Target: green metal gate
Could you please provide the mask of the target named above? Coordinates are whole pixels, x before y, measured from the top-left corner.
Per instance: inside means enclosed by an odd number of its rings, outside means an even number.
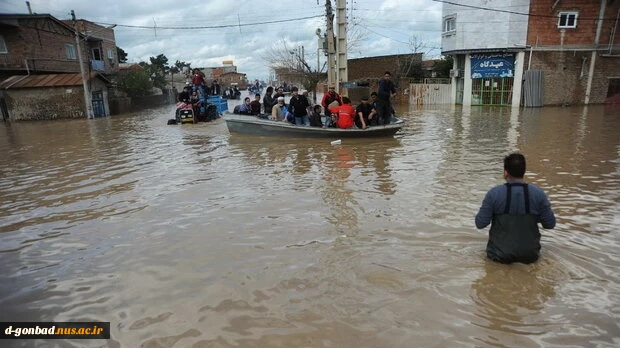
[[[481,78],[479,79],[472,79],[472,105],[497,105],[504,106],[512,104],[513,85],[514,79],[512,78]]]

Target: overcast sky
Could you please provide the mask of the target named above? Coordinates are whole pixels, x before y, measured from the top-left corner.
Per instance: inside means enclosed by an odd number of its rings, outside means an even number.
[[[127,53],[129,62],[149,61],[149,57],[164,54],[172,65],[177,60],[191,63],[192,67],[205,67],[220,66],[224,60],[233,60],[240,73],[246,73],[249,80],[259,79],[267,80],[270,71],[264,58],[272,48],[282,46],[284,41],[290,48],[303,46],[306,60],[316,65],[317,45],[316,28],[325,31],[325,0],[298,0],[294,1],[268,0],[239,1],[233,0],[200,0],[196,1],[162,0],[116,0],[100,1],[78,0],[29,0],[33,13],[48,13],[59,19],[71,19],[70,11],[74,10],[78,18],[104,25],[115,25],[116,44]],[[349,48],[348,57],[353,58],[412,53],[412,40],[424,46],[425,59],[438,58],[440,54],[441,36],[441,3],[430,0],[347,0],[349,30],[358,38],[362,38],[361,43]],[[26,2],[21,0],[1,0],[0,13],[28,13]],[[323,63],[325,58],[321,53],[320,59]],[[333,8],[336,1],[331,0]]]

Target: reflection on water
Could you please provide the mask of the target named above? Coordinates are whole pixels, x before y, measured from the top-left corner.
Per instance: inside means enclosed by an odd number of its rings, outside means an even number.
[[[516,109],[506,108],[401,106],[398,111],[406,121],[405,128],[393,138],[366,140],[343,139],[342,145],[330,145],[331,139],[272,138],[228,134],[224,121],[191,125],[165,125],[174,108],[170,107],[104,119],[5,124],[0,127],[0,258],[2,264],[0,288],[0,320],[36,321],[97,320],[112,322],[111,341],[9,342],[13,346],[112,347],[399,347],[424,346],[546,347],[551,346],[614,346],[620,342],[620,275],[620,242],[613,232],[620,228],[620,110],[612,107]],[[548,193],[558,220],[557,229],[543,232],[541,261],[533,265],[501,265],[485,260],[486,231],[476,231],[472,220],[486,191],[502,181],[502,157],[516,149],[527,155],[529,179]]]

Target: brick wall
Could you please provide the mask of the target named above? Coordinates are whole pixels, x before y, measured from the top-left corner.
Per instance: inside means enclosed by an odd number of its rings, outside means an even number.
[[[9,90],[5,92],[6,101],[11,121],[24,120],[48,120],[68,118],[86,118],[84,107],[84,95],[81,88],[39,88],[37,89],[21,89]],[[66,93],[67,90],[71,90],[71,93]]]
[[[0,69],[26,71],[24,60],[27,60],[30,72],[80,72],[76,51],[76,60],[67,59],[66,44],[76,46],[74,33],[62,25],[47,18],[32,18],[30,19],[19,19],[20,27],[4,27],[2,33],[8,49],[5,59],[13,65],[0,65]]]
[[[89,47],[87,55],[83,58],[86,60],[94,60],[92,49],[96,48],[100,49],[105,68],[103,73],[108,74],[112,74],[118,72],[118,61],[114,31],[113,29],[101,26],[85,20],[78,20],[78,29],[80,33],[84,33],[88,37],[95,38],[96,40],[89,39],[87,44]],[[113,59],[108,59],[108,50],[112,50]],[[65,22],[68,26],[73,24],[69,23]]]
[[[609,44],[610,33],[615,23],[615,17],[620,7],[620,2],[616,1],[613,4],[606,0],[564,0],[559,2],[553,10],[551,9],[556,0],[537,0],[531,2],[530,9],[530,16],[527,40],[527,44],[533,46],[560,45],[562,38],[562,31],[557,26],[559,12],[572,11],[578,11],[577,28],[564,28],[564,45],[593,45],[595,38],[597,21],[595,19],[599,16],[601,1],[607,1],[607,3],[603,25],[603,29],[600,36],[600,44]]]
[[[544,105],[566,105],[583,104],[586,90],[591,56],[590,52],[557,51],[559,52],[533,52],[531,69],[543,71]],[[609,81],[608,76],[620,76],[620,57],[606,57],[597,55],[590,96],[590,103],[605,103]]]
[[[68,87],[30,88],[13,89],[9,89],[4,92],[10,119],[11,121],[26,120],[46,120],[63,119],[86,118],[84,104],[84,94],[81,86],[72,86]],[[99,79],[94,79],[90,82],[92,91],[101,91],[107,89],[104,82]]]
[[[401,71],[402,65],[400,61],[401,58],[413,59],[418,60],[421,65],[422,57],[422,53],[418,54],[394,55],[352,59],[348,59],[348,80],[353,81],[379,79],[383,76],[385,71],[391,71],[393,78],[400,78],[399,73]]]

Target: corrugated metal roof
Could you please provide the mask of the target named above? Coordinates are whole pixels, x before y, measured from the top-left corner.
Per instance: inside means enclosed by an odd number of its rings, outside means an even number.
[[[82,86],[82,81],[81,74],[77,73],[72,74],[54,74],[32,75],[14,75],[5,80],[0,83],[0,89],[6,89],[32,88],[51,87],[61,87]],[[107,83],[110,83],[106,78],[95,72],[91,72],[90,75],[89,80],[95,77],[100,78]]]

